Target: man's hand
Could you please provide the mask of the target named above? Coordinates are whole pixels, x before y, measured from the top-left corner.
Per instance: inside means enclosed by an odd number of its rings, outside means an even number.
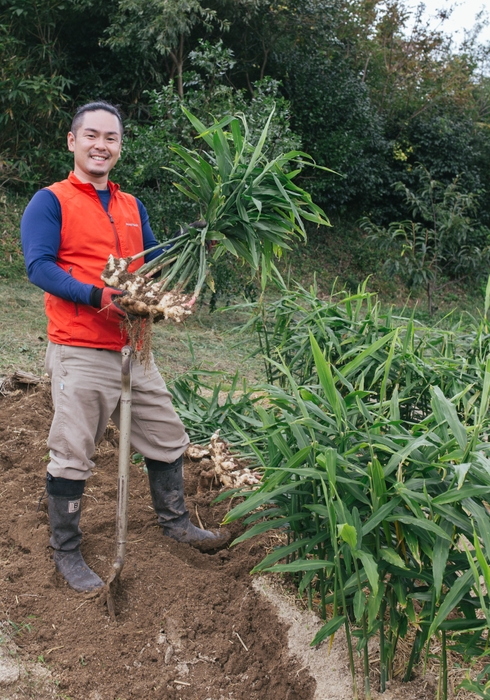
[[[124,318],[128,315],[125,310],[117,304],[117,298],[128,294],[127,292],[116,288],[109,287],[99,288],[94,286],[90,296],[90,301],[92,306],[99,309],[106,309],[110,312],[114,312],[119,318]]]

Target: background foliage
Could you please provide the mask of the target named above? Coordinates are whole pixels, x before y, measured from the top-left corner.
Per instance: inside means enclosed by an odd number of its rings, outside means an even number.
[[[386,3],[376,0],[292,0],[285,3],[274,0],[213,0],[209,2],[170,0],[0,0],[0,186],[25,194],[64,176],[71,163],[63,143],[74,106],[101,97],[121,105],[126,117],[125,158],[115,176],[146,203],[158,237],[168,237],[179,222],[193,220],[193,212],[172,185],[169,173],[161,169],[169,164],[168,144],[175,142],[190,148],[195,136],[181,113],[181,103],[205,123],[224,114],[243,112],[251,126],[260,131],[274,101],[276,105],[268,156],[300,146],[319,163],[339,173],[335,176],[318,170],[302,174],[299,182],[328,213],[351,223],[364,214],[382,228],[406,218],[404,196],[396,182],[416,192],[420,164],[444,187],[458,178],[460,193],[479,198],[478,222],[490,226],[490,154],[488,48],[480,45],[473,34],[458,48],[444,33],[444,16],[438,29],[430,29],[419,11],[410,10],[403,0]],[[454,279],[466,279],[468,270],[446,269]],[[356,228],[351,235],[361,238]]]

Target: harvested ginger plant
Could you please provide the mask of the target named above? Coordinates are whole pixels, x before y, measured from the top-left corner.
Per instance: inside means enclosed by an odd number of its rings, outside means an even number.
[[[230,452],[228,443],[221,439],[219,429],[210,437],[210,443],[207,447],[199,445],[189,445],[185,455],[192,461],[199,461],[202,468],[199,481],[198,492],[210,489],[217,485],[227,488],[238,488],[246,485],[256,487],[261,479],[261,474],[243,465],[241,461]]]
[[[191,296],[172,291],[162,291],[160,282],[153,282],[144,276],[128,272],[127,268],[134,258],[115,258],[111,254],[100,278],[109,286],[122,290],[127,293],[117,299],[117,304],[129,314],[125,322],[126,329],[128,333],[130,345],[140,351],[140,359],[143,364],[148,365],[151,353],[152,323],[161,320],[172,320],[179,323],[192,313],[192,306],[194,302]]]
[[[117,288],[128,293],[116,301],[119,305],[132,315],[157,321],[162,319],[180,322],[192,313],[193,298],[189,295],[181,294],[175,291],[162,291],[158,282],[154,282],[143,276],[128,272],[127,268],[134,258],[115,258],[111,255],[102,273],[101,278],[107,286]]]

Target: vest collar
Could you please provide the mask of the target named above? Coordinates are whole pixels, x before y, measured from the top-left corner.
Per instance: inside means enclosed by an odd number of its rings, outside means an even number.
[[[96,196],[98,197],[96,189],[91,183],[82,183],[76,176],[72,170],[68,176],[68,181],[78,189],[85,192],[91,196]],[[120,190],[120,186],[116,183],[111,182],[113,181],[108,181],[108,188],[110,192],[111,196],[116,192]]]

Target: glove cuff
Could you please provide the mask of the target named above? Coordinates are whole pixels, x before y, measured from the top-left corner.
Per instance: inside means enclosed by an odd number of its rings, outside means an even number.
[[[94,307],[99,309],[101,308],[102,300],[103,288],[99,288],[94,285],[90,294],[90,305]]]

